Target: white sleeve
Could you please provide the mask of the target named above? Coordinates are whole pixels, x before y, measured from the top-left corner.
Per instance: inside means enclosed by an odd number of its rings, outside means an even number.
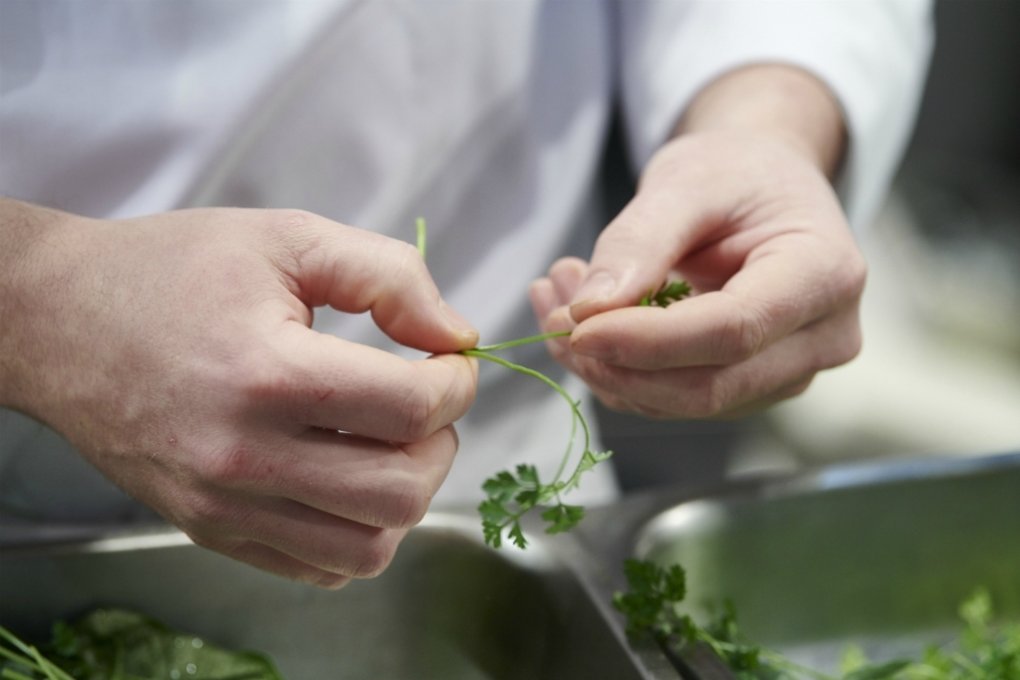
[[[659,146],[667,140],[689,100],[711,80],[741,65],[765,62],[794,64],[814,74],[832,90],[843,110],[851,142],[836,186],[852,224],[860,226],[869,222],[877,210],[908,141],[920,99],[933,40],[932,14],[930,0],[623,0],[619,3],[622,101],[632,160],[639,170]]]

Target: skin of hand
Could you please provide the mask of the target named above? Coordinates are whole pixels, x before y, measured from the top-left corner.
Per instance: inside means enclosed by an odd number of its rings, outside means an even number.
[[[475,345],[478,333],[444,304],[415,247],[297,210],[199,209],[117,221],[94,220],[3,199],[0,203],[5,289],[0,312],[0,401],[51,425],[110,479],[184,530],[196,543],[286,577],[330,588],[379,574],[389,563],[406,531],[421,519],[452,463],[458,441],[452,425],[475,399],[476,362],[452,352]],[[370,312],[376,324],[394,340],[435,355],[415,361],[310,330],[313,308],[325,304],[348,313]]]
[[[572,330],[570,338],[548,342],[554,357],[582,377],[607,407],[658,418],[737,417],[805,391],[816,372],[850,361],[860,349],[859,304],[866,276],[865,265],[828,178],[838,167],[846,140],[840,112],[828,91],[809,75],[785,66],[761,66],[730,73],[706,88],[691,105],[675,136],[656,153],[644,170],[635,196],[601,234],[589,263],[574,257],[557,261],[530,289],[533,306],[545,331]],[[634,307],[638,300],[672,276],[690,281],[696,295],[666,307]]]

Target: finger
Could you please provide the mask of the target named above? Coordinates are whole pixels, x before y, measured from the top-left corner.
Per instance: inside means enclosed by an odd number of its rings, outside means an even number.
[[[454,428],[450,425],[422,441],[397,447],[388,444],[328,431],[311,431],[304,436],[299,473],[290,475],[275,486],[276,493],[331,514],[379,528],[406,529],[417,525],[425,515],[435,494],[445,480],[454,460],[458,444]]]
[[[547,315],[542,325],[543,332],[550,333],[571,333],[576,326],[566,306],[557,306]],[[570,349],[570,335],[548,338],[545,343],[547,349],[555,359],[569,369],[572,361],[572,353]]]
[[[307,425],[349,432],[377,439],[402,442],[421,440],[462,417],[474,401],[477,384],[477,361],[457,354],[440,355],[421,360],[409,361],[381,350],[312,331],[298,324],[293,324],[281,331],[278,344],[282,358],[277,369],[266,374],[253,370],[247,379],[253,382],[248,391],[265,404],[270,416],[281,417]]]
[[[790,383],[765,396],[752,401],[728,407],[718,413],[702,418],[714,420],[726,420],[742,418],[758,412],[776,403],[799,395],[806,391],[814,379],[814,375],[808,377],[795,379]],[[608,408],[619,412],[636,414],[648,419],[667,420],[675,420],[682,416],[660,408],[648,406],[622,399],[615,395],[599,390],[592,390],[596,397]]]
[[[583,282],[588,264],[578,258],[566,257],[556,261],[550,268],[548,276],[534,281],[529,289],[529,296],[537,317],[545,329],[545,320],[558,308],[566,305],[575,293],[579,285]],[[575,324],[571,321],[571,327]]]
[[[262,568],[292,570],[291,578],[328,580],[321,572],[349,578],[372,578],[382,573],[391,561],[400,542],[406,534],[406,530],[394,530],[372,527],[334,516],[286,499],[249,498],[247,503],[236,502],[236,521],[218,521],[212,533],[199,532],[192,536],[197,544],[244,559],[258,559]],[[245,548],[246,544],[257,544],[269,549]]]
[[[389,565],[408,530],[372,527],[336,517],[295,503],[280,503],[257,515],[251,528],[258,541],[300,561],[327,572],[358,579],[373,578],[380,575]]]
[[[571,337],[572,350],[579,354],[621,366],[643,369],[730,364],[748,359],[797,329],[826,317],[837,315],[849,310],[856,314],[864,282],[864,263],[851,256],[830,265],[805,256],[802,248],[777,248],[752,259],[718,291],[708,292],[669,306],[666,310],[655,308],[630,308],[610,311],[588,319],[579,325]]]
[[[251,541],[245,541],[233,547],[219,550],[230,557],[268,572],[287,578],[319,587],[334,590],[344,587],[351,581],[351,577],[323,570],[301,561],[268,546]]]
[[[815,375],[791,382],[772,393],[754,401],[742,404],[720,414],[717,418],[724,419],[739,419],[755,414],[775,404],[798,396],[804,393],[813,382]]]
[[[558,305],[559,303],[558,297],[552,282],[549,278],[545,277],[536,280],[531,283],[528,290],[530,300],[536,318],[543,329],[545,329],[545,322],[547,318]]]
[[[850,361],[860,348],[860,336],[854,329],[855,323],[850,319],[810,325],[745,361],[725,366],[699,366],[653,370],[640,370],[616,366],[579,356],[574,358],[574,370],[599,394],[608,394],[617,404],[645,413],[671,414],[676,417],[711,418],[783,393],[783,389],[803,383],[819,371]]]
[[[275,496],[333,516],[376,528],[409,528],[420,522],[451,466],[456,452],[457,438],[451,426],[421,442],[400,446],[356,436],[324,430],[310,430],[297,437],[266,442],[261,449],[242,447],[223,451],[205,466],[203,480],[214,488],[256,497]],[[212,503],[214,511],[232,512],[230,507],[219,507],[214,498],[199,501]],[[233,517],[211,517],[226,524],[238,523]],[[207,524],[200,515],[192,524],[200,526]]]
[[[451,352],[477,345],[478,333],[470,324],[445,304],[418,251],[409,244],[366,231],[343,225],[313,215],[287,212],[291,234],[298,227],[308,227],[290,244],[294,255],[285,268],[293,279],[294,292],[309,306],[329,305],[341,311],[355,313],[370,311],[375,321],[384,332],[399,343],[429,352]]]
[[[566,257],[556,261],[549,270],[549,277],[555,288],[559,306],[568,304],[584,281],[588,266],[583,260],[573,257]]]

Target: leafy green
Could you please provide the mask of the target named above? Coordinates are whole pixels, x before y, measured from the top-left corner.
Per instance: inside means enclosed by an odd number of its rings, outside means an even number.
[[[584,518],[584,508],[579,505],[570,505],[563,501],[562,495],[579,486],[581,476],[612,455],[612,451],[598,452],[592,451],[590,429],[577,401],[558,383],[544,373],[513,362],[496,354],[502,350],[570,335],[569,331],[548,333],[520,338],[496,344],[461,350],[461,354],[490,362],[541,381],[561,396],[569,406],[572,420],[569,440],[559,468],[550,481],[543,483],[535,466],[522,464],[517,466],[514,471],[501,471],[484,482],[482,488],[487,497],[477,506],[482,522],[482,531],[485,542],[495,548],[501,548],[504,536],[519,548],[524,549],[528,544],[520,521],[526,514],[541,507],[545,508],[539,516],[546,522],[546,532],[552,534],[569,531]],[[420,217],[416,221],[417,247],[422,258],[426,258],[426,222]],[[575,451],[575,438],[579,427],[582,434],[582,447],[580,456],[570,475],[565,477],[567,468]]]
[[[991,597],[986,590],[979,589],[960,606],[960,617],[965,627],[955,645],[929,646],[920,660],[901,659],[871,663],[859,648],[850,646],[845,651],[840,675],[834,676],[801,666],[780,654],[746,641],[741,634],[732,603],[725,603],[721,611],[703,627],[681,611],[680,605],[686,595],[686,579],[681,565],[663,567],[649,561],[629,560],[623,565],[629,591],[614,594],[613,604],[627,618],[627,633],[634,638],[647,637],[676,650],[682,657],[684,650],[700,644],[706,645],[731,668],[735,677],[744,680],[1020,680],[1020,623],[994,625]]]
[[[549,506],[539,515],[546,523],[546,532],[552,534],[569,531],[584,518],[584,507],[577,505],[569,505],[563,501],[562,495],[579,486],[582,475],[610,457],[612,451],[596,452],[590,448],[590,428],[578,404],[561,385],[543,373],[510,361],[493,353],[506,348],[568,335],[566,331],[523,338],[496,345],[484,346],[462,351],[463,354],[491,362],[541,381],[564,398],[571,410],[572,426],[567,447],[558,470],[551,481],[543,483],[535,465],[519,464],[514,471],[501,471],[484,482],[482,488],[487,497],[477,507],[482,520],[483,538],[487,544],[495,548],[502,547],[504,535],[518,548],[526,548],[527,542],[521,523],[523,516],[538,507]],[[565,477],[567,467],[575,451],[575,436],[579,426],[582,434],[582,452],[571,474]]]
[[[638,302],[638,306],[652,306],[667,307],[671,304],[680,300],[690,295],[692,291],[691,287],[686,281],[678,280],[673,280],[665,283],[656,291],[651,291]]]
[[[52,639],[44,649],[47,655],[21,641],[12,633],[0,626],[0,679],[13,680],[283,680],[268,657],[251,652],[227,650],[207,642],[198,637],[174,631],[150,618],[123,609],[97,609],[73,623],[59,621],[54,624]]]
[[[7,680],[74,680],[58,666],[46,659],[37,648],[24,642],[4,627],[0,625],[0,678]]]

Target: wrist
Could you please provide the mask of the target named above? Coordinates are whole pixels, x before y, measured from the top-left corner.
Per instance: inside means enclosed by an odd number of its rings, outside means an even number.
[[[53,295],[51,272],[59,271],[52,264],[54,246],[62,240],[57,235],[73,216],[43,207],[0,197],[0,333],[0,404],[34,415],[32,394],[38,391],[34,376],[40,368],[40,351],[45,344],[37,331],[53,323],[53,319],[43,320],[39,318],[39,297]]]
[[[814,165],[830,180],[837,174],[847,147],[847,133],[842,111],[836,98],[822,82],[809,73],[797,67],[777,64],[761,64],[736,69],[721,76],[702,89],[687,108],[676,129],[676,135],[720,132],[746,136],[766,137],[787,147]]]

